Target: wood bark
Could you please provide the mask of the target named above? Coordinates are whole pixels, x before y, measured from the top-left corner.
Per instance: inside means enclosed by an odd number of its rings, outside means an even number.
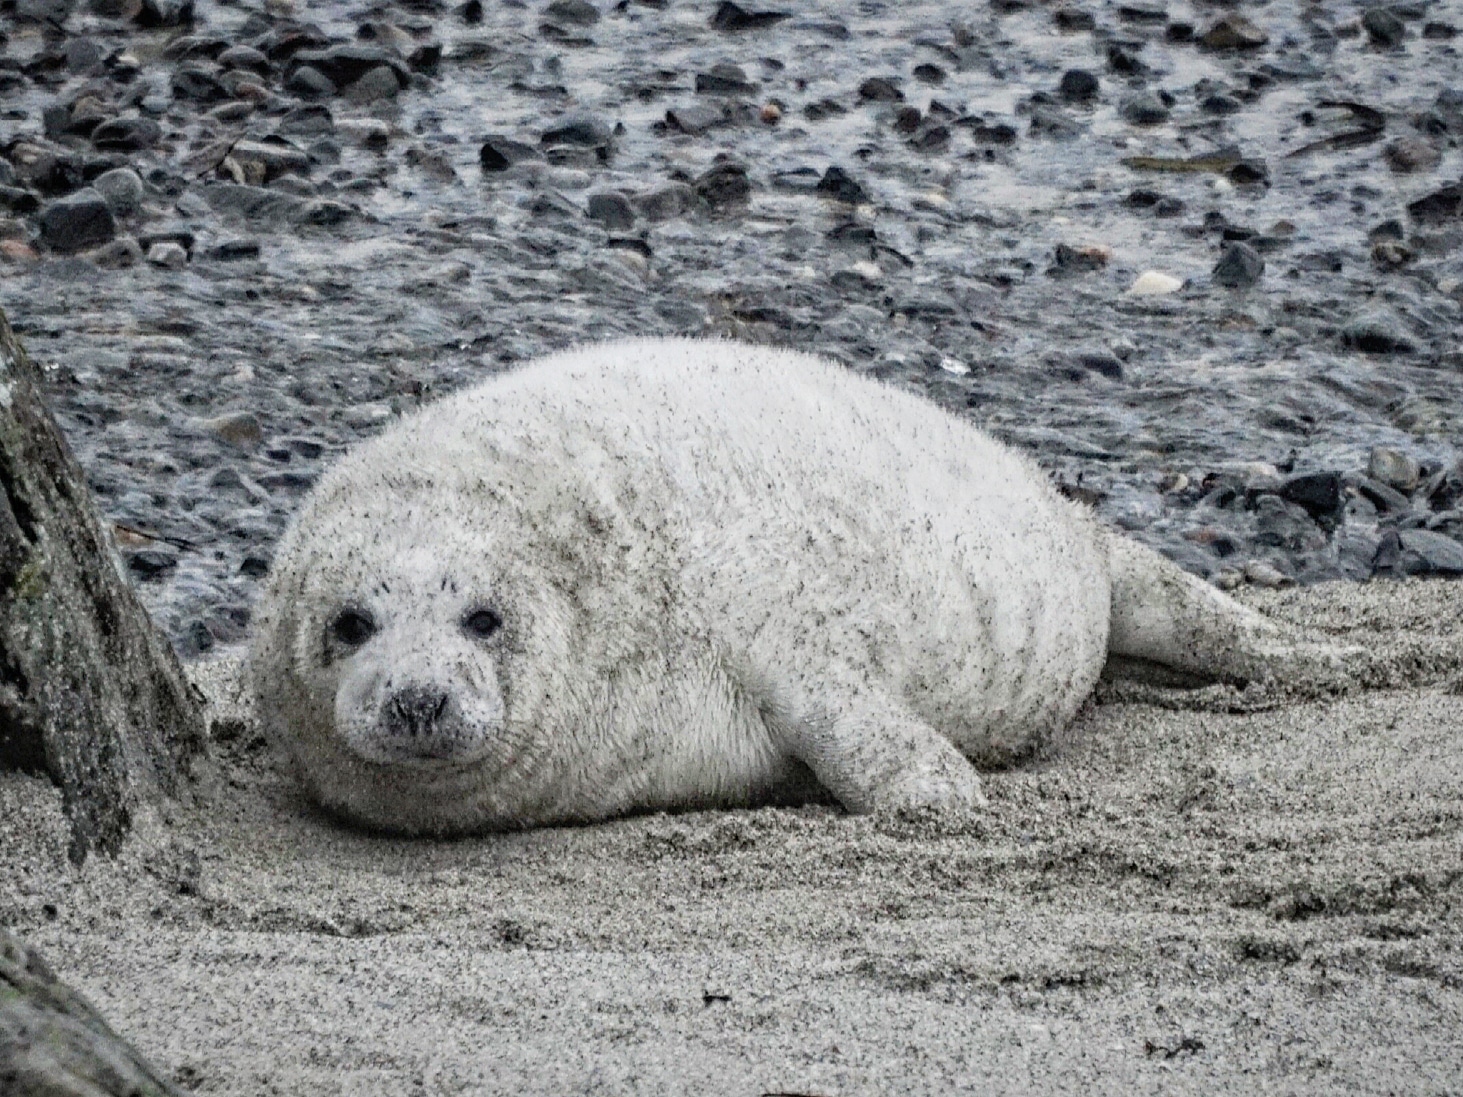
[[[55,977],[38,954],[0,927],[0,1092],[9,1097],[178,1097],[179,1091],[162,1078],[138,1053],[112,1031],[94,1008],[82,997]]]
[[[204,750],[202,709],[167,642],[159,636],[123,575],[109,535],[92,504],[82,472],[41,400],[39,375],[0,310],[0,768],[46,773],[59,786],[71,828],[69,856],[79,864],[91,850],[116,851],[140,798],[177,795],[192,760]]]

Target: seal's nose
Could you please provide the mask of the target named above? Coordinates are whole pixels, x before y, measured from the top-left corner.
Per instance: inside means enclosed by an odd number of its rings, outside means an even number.
[[[443,731],[451,708],[451,696],[444,690],[413,685],[398,690],[385,703],[381,716],[384,729],[391,736],[408,739],[416,739],[436,735]]]

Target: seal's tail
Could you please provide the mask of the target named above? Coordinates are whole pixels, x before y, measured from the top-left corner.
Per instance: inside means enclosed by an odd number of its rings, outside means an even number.
[[[1243,605],[1144,546],[1114,533],[1104,534],[1111,576],[1112,598],[1109,654],[1159,664],[1211,680],[1248,681],[1271,680],[1340,688],[1365,675],[1368,659],[1365,649],[1329,642],[1275,621]]]

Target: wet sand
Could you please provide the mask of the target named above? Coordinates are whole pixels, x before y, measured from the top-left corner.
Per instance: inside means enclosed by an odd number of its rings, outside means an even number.
[[[1246,595],[1277,614],[1365,642],[1384,655],[1392,687],[1308,701],[1265,693],[1108,684],[1066,737],[1035,764],[985,777],[991,810],[955,834],[916,821],[857,819],[824,807],[648,816],[605,825],[445,842],[389,840],[346,830],[308,808],[231,700],[234,665],[226,659],[191,668],[216,702],[217,762],[196,802],[144,821],[120,859],[67,868],[57,795],[37,779],[0,774],[0,922],[14,927],[162,1069],[198,1094],[897,1094],[965,1092],[1457,1094],[1463,1060],[1463,585],[1412,581]]]

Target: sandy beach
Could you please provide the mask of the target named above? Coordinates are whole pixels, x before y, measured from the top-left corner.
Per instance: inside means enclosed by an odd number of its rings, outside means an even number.
[[[1106,684],[1075,727],[1036,764],[985,777],[991,808],[957,833],[932,831],[923,821],[854,819],[827,807],[646,816],[605,825],[441,842],[391,840],[347,830],[310,809],[249,724],[230,657],[190,668],[214,701],[215,756],[195,801],[142,821],[120,858],[68,868],[58,796],[39,779],[0,774],[0,915],[167,1074],[196,1094],[902,1094],[967,1092],[1456,1094],[1463,1071],[1463,705],[1463,585],[1409,581],[1246,594],[1247,600],[1299,623],[1364,642],[1383,654],[1389,687],[1309,700],[1227,688],[1181,691],[1128,682]]]

